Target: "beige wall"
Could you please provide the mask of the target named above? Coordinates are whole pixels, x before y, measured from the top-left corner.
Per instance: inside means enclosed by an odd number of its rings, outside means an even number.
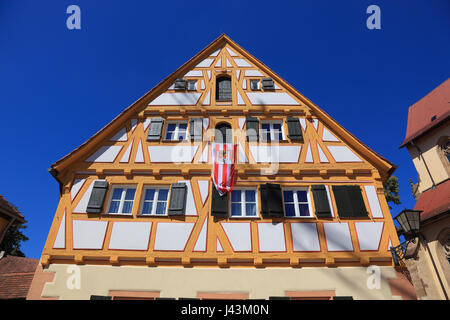
[[[380,288],[369,289],[367,284],[373,274],[363,267],[321,268],[266,268],[262,269],[246,268],[233,268],[229,269],[213,268],[144,267],[132,266],[69,265],[61,264],[51,264],[45,273],[55,273],[54,282],[46,283],[42,292],[43,298],[58,297],[62,299],[89,299],[91,295],[108,295],[110,290],[147,291],[159,291],[161,297],[197,297],[198,292],[243,293],[248,293],[250,299],[266,299],[270,296],[285,296],[285,291],[335,291],[337,296],[351,296],[355,299],[401,299],[401,297],[392,295],[391,282],[397,278],[394,268],[390,267],[379,267],[380,275]],[[79,273],[80,289],[69,289],[67,284],[71,285],[75,273]]]
[[[416,144],[423,154],[420,154],[415,147],[409,144],[407,147],[419,176],[418,192],[420,193],[432,187],[432,181],[429,174],[431,174],[435,184],[437,184],[450,178],[450,165],[446,158],[443,157],[442,152],[437,144],[440,138],[444,136],[450,136],[450,126],[446,126],[445,125],[435,129],[424,136],[413,142]],[[427,167],[430,173],[427,172]]]

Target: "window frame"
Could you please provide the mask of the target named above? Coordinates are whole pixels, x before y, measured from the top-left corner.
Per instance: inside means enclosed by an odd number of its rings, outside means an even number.
[[[111,215],[127,215],[131,216],[133,213],[133,208],[135,204],[137,191],[137,185],[129,185],[113,184],[115,185],[111,185],[111,190],[108,199],[108,204],[107,209],[104,214]],[[113,200],[113,196],[115,189],[123,189],[122,192],[121,197],[119,201],[119,205],[118,212],[113,213],[109,212],[111,208],[111,204]],[[129,200],[125,200],[126,192],[129,189],[134,189],[135,191],[133,199],[130,213],[123,213],[123,208],[125,201],[131,201]]]
[[[142,190],[140,204],[139,213],[138,211],[139,216],[144,216],[159,217],[168,216],[169,204],[170,195],[171,191],[171,186],[169,185],[144,185],[144,186]],[[166,203],[166,207],[165,212],[164,214],[156,214],[158,200],[157,198],[155,202],[155,197],[158,195],[159,198],[159,190],[161,190],[162,189],[167,189],[168,191]],[[145,201],[146,203],[145,196],[146,190],[148,190],[151,189],[158,190],[158,192],[155,192],[152,202],[157,204],[152,206],[152,213],[144,213],[142,212],[144,205]]]
[[[184,120],[167,120],[166,123],[164,133],[164,141],[172,141],[174,142],[187,141],[189,133],[189,122]],[[175,124],[176,126],[174,133],[175,138],[177,135],[178,137],[180,123],[181,124],[186,124],[186,128],[185,135],[184,139],[180,140],[181,139],[169,139],[167,138],[168,128],[170,124]]]
[[[187,91],[197,91],[197,80],[188,80],[186,86]],[[193,88],[192,90],[189,86],[192,82],[193,84]]]
[[[303,219],[307,218],[305,219],[315,218],[315,215],[312,208],[312,202],[310,192],[310,187],[282,187],[282,200],[283,204],[284,218]],[[308,208],[310,216],[300,216],[300,211],[298,205],[301,204],[306,204],[303,202],[299,202],[297,197],[297,193],[293,193],[293,201],[295,212],[295,216],[286,216],[286,211],[285,206],[286,202],[285,200],[284,191],[306,191]],[[291,204],[291,201],[286,203]]]
[[[261,80],[259,79],[249,79],[249,87],[250,91],[261,91]],[[255,89],[252,88],[252,82],[257,82],[257,88]]]
[[[284,121],[282,120],[260,120],[260,137],[261,142],[266,142],[270,143],[274,142],[287,141],[286,138],[284,125]],[[282,139],[280,140],[276,140],[272,139],[274,136],[273,124],[279,124],[281,125],[281,129]],[[270,128],[269,129],[271,140],[266,140],[266,139],[263,128],[263,124],[270,124]]]
[[[237,191],[241,191],[241,195],[241,201],[239,202],[241,205],[241,214],[243,214],[244,215],[237,216],[233,216],[232,213],[232,194],[230,194],[228,202],[228,217],[231,218],[245,219],[252,218],[260,218],[259,209],[258,189],[255,185],[255,187],[243,187],[233,188],[232,192]],[[256,215],[253,216],[247,215],[245,205],[247,204],[246,200],[244,203],[245,197],[245,192],[242,192],[243,191],[248,191],[246,190],[254,191],[255,193],[255,197]],[[250,202],[248,203],[252,203],[254,202]]]

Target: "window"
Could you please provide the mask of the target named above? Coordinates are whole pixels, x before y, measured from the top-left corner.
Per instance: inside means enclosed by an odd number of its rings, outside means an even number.
[[[143,195],[143,199],[141,205],[141,214],[146,215],[166,215],[167,209],[168,200],[169,188],[168,186],[149,186],[144,188]]]
[[[230,125],[226,123],[221,123],[216,126],[215,131],[215,142],[218,143],[232,143],[232,130]]]
[[[221,76],[223,77],[218,77],[216,80],[216,101],[231,101],[232,99],[232,95],[231,80],[230,78],[226,76]]]
[[[260,86],[259,83],[260,83],[259,80],[250,80],[250,87],[252,91],[257,91],[261,88],[258,87]]]
[[[111,214],[131,214],[136,190],[136,186],[115,186],[112,190],[109,204],[109,208],[107,212]]]
[[[187,86],[188,91],[194,91],[198,90],[196,88],[196,82],[198,81],[193,80],[195,81],[188,81]]]
[[[185,90],[186,86],[186,80],[182,78],[178,79],[176,79],[174,85],[174,89],[177,90]]]
[[[256,189],[236,189],[232,191],[231,198],[231,211],[230,217],[257,217],[257,206],[256,193]]]
[[[285,217],[313,217],[312,212],[310,205],[310,201],[308,189],[305,188],[301,189],[283,189],[283,198]]]
[[[279,141],[284,140],[283,126],[281,121],[279,122],[262,122],[261,125],[262,133],[261,131],[262,137],[262,141]]]
[[[167,125],[165,137],[166,140],[170,140],[175,141],[184,140],[186,139],[187,131],[187,123],[185,122],[169,122]]]

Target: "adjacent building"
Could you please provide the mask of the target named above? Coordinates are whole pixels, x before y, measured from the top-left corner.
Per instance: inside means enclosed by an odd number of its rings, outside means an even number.
[[[33,284],[29,299],[152,299],[175,298],[226,299],[335,299],[344,297],[356,299],[409,299],[410,284],[395,270],[389,247],[400,243],[383,193],[383,183],[395,169],[394,165],[364,144],[274,72],[226,36],[222,35],[152,89],[81,146],[51,166],[51,172],[60,185],[60,199]],[[220,197],[212,181],[213,159],[234,161],[233,190]],[[227,178],[220,169],[216,177]],[[233,144],[233,148],[225,149],[224,143]]]
[[[448,299],[450,294],[450,156],[450,79],[449,78],[426,96],[409,108],[406,136],[401,146],[407,148],[418,174],[418,182],[412,185],[413,194],[417,201],[414,209],[422,211],[420,215],[421,224],[419,242],[408,244],[408,254],[410,258],[407,263],[418,299]]]

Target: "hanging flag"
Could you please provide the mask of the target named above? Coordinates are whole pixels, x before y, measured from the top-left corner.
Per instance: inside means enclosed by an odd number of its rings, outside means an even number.
[[[212,152],[213,168],[212,172],[213,178],[213,182],[217,190],[221,196],[228,192],[231,192],[234,180],[234,163],[236,147],[233,143],[212,143]]]

